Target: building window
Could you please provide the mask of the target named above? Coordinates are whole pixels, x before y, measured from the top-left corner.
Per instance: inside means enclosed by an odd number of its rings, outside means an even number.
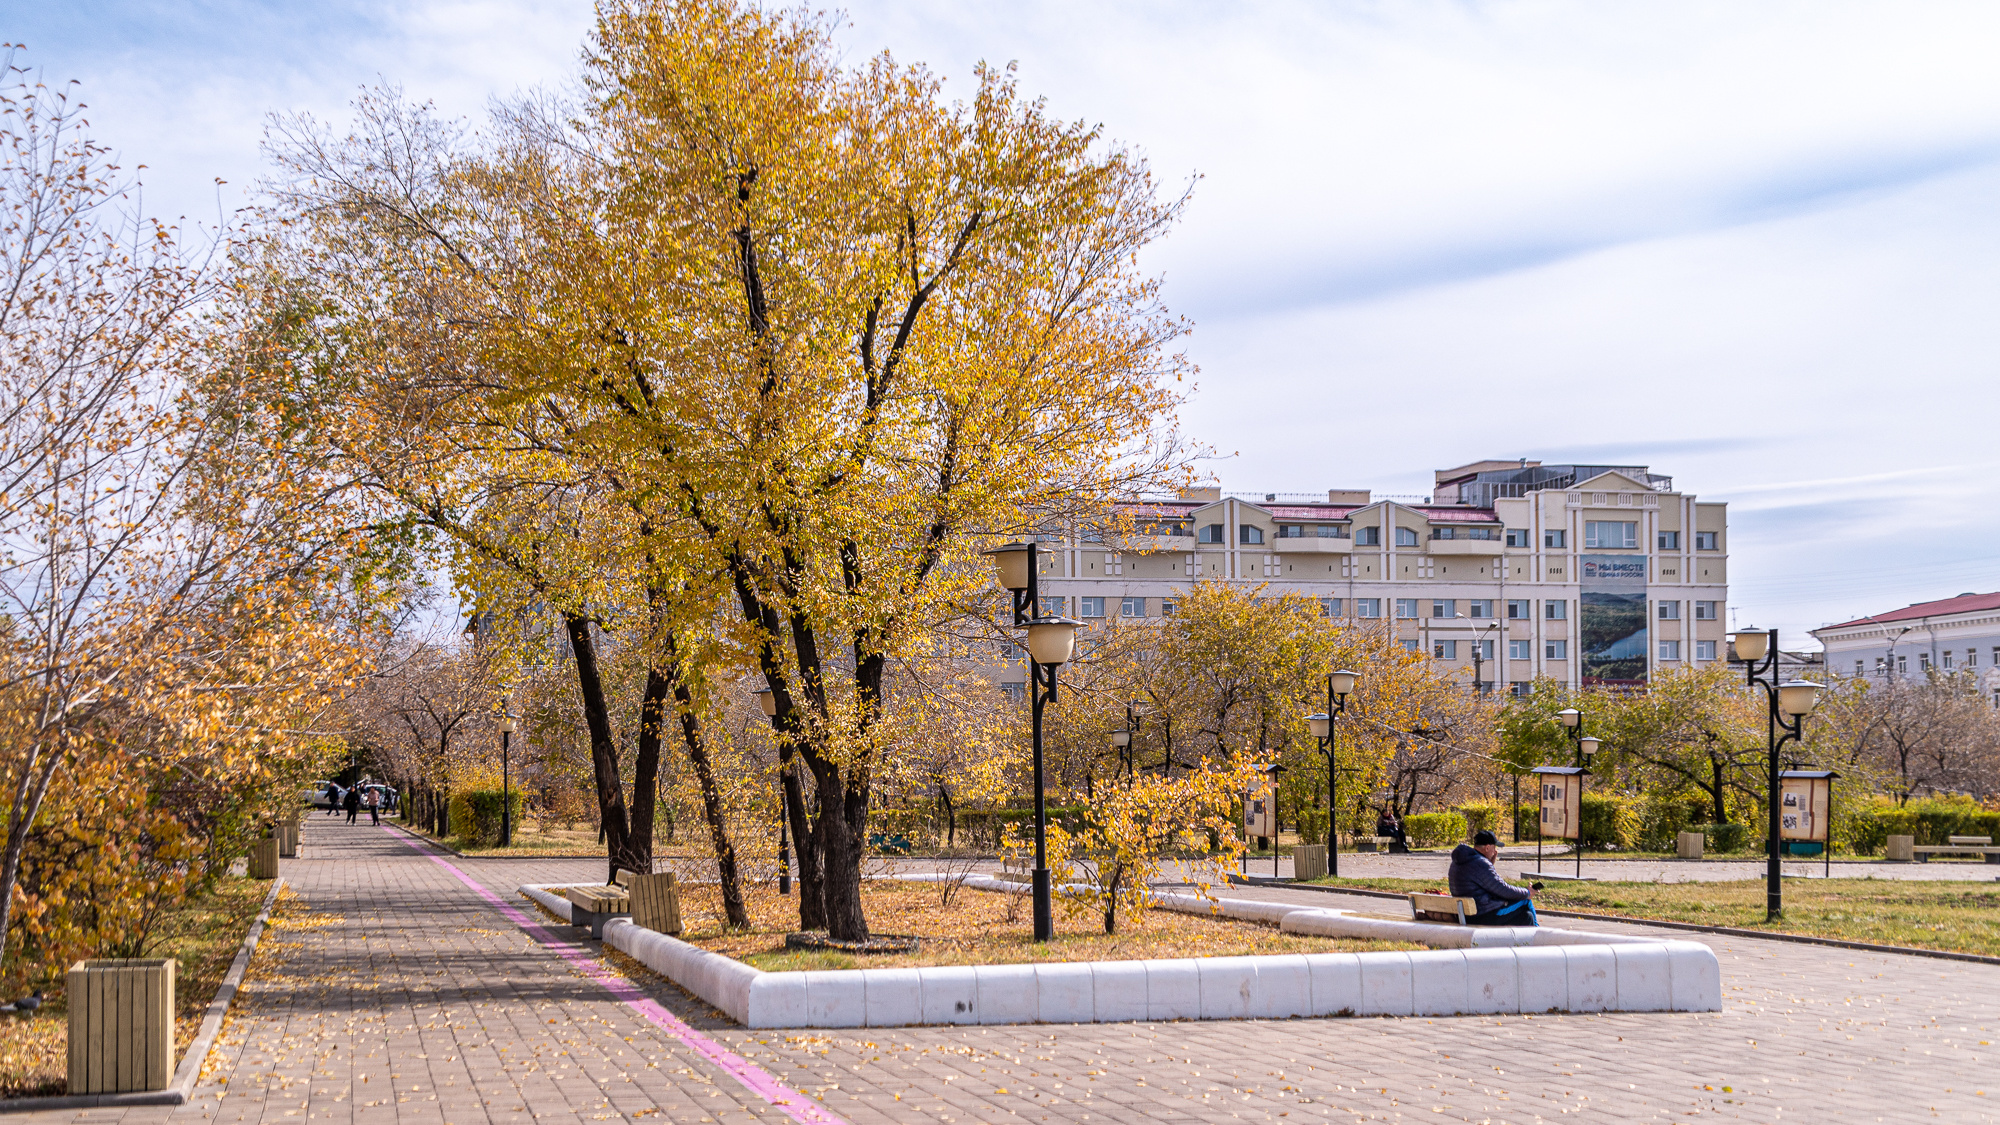
[[[1224,542],[1224,527],[1220,524],[1212,524],[1201,527],[1198,534],[1198,542],[1204,544],[1220,544]]]
[[[1447,526],[1432,529],[1431,538],[1435,540],[1451,540],[1458,537],[1456,528]]]
[[[1717,642],[1712,640],[1695,642],[1695,656],[1698,661],[1714,661],[1716,657]]]
[[[1562,530],[1549,530],[1544,532],[1543,541],[1544,547],[1550,549],[1563,549],[1566,545],[1566,532]]]
[[[1908,656],[1899,656],[1895,658],[1897,666],[1897,672],[1902,675],[1908,676]]]
[[[1395,544],[1400,547],[1414,547],[1418,545],[1419,541],[1418,533],[1413,529],[1399,526],[1395,531]]]
[[[1566,618],[1566,602],[1561,600],[1550,600],[1544,602],[1544,616],[1546,620],[1561,620]]]
[[[1400,642],[1403,649],[1410,652],[1416,652],[1420,651],[1418,640],[1408,639]]]
[[[1337,617],[1342,615],[1342,598],[1324,597],[1319,599],[1322,615],[1328,617]]]
[[[1554,660],[1566,660],[1566,640],[1549,640],[1544,643],[1544,653],[1545,659]]]
[[[1531,600],[1507,600],[1507,618],[1515,620],[1525,620],[1532,618]]]
[[[1883,674],[1886,670],[1886,659],[1883,657],[1875,657],[1875,670],[1878,675]]]
[[[1680,533],[1676,531],[1663,531],[1657,533],[1657,549],[1661,551],[1678,551],[1680,547]]]
[[[1396,599],[1395,604],[1396,617],[1400,619],[1413,619],[1418,617],[1418,599]]]
[[[1493,661],[1495,654],[1495,641],[1490,640],[1481,640],[1473,642],[1476,649],[1476,658],[1483,661]]]
[[[1509,688],[1511,694],[1518,698],[1525,698],[1529,696],[1531,689],[1531,681],[1512,681]]]
[[[1930,658],[1928,653],[1918,653],[1919,671],[1928,671],[1931,665]]]
[[[1508,644],[1509,658],[1521,660],[1531,659],[1533,642],[1525,639],[1509,639]]]
[[[1585,521],[1585,549],[1632,549],[1636,547],[1636,522],[1622,521]]]
[[[1479,599],[1469,601],[1468,615],[1472,618],[1479,619],[1489,619],[1493,617],[1493,604],[1491,600]]]
[[[2000,666],[2000,646],[1994,646],[1992,650],[1992,663],[1996,666]]]
[[[1084,618],[1101,618],[1105,616],[1104,604],[1106,600],[1102,597],[1095,597],[1085,596],[1079,598],[1080,610],[1080,616]]]
[[[1019,682],[1006,682],[999,685],[1003,695],[1008,702],[1015,703],[1024,702],[1026,697],[1026,684]]]
[[[1506,529],[1505,534],[1505,546],[1512,548],[1526,548],[1529,544],[1528,540],[1529,533],[1526,529]]]
[[[1680,620],[1680,602],[1676,600],[1664,600],[1657,603],[1657,614],[1659,620]]]
[[[1067,611],[1067,597],[1057,595],[1041,597],[1041,616],[1048,617],[1057,617],[1064,616]]]
[[[1496,538],[1495,529],[1487,527],[1475,527],[1467,529],[1465,538],[1475,540],[1490,541]]]
[[[1146,618],[1146,599],[1142,597],[1123,597],[1121,601],[1121,616],[1128,618]]]
[[[2000,709],[2000,688],[1993,691],[1993,704],[1996,709]]]
[[[1695,611],[1694,615],[1696,620],[1717,620],[1717,601],[1696,601],[1694,605]]]
[[[1239,525],[1239,543],[1247,545],[1255,545],[1264,543],[1263,528],[1252,525]]]
[[[1281,539],[1304,537],[1304,525],[1280,525],[1275,530],[1275,537]]]
[[[1357,598],[1355,602],[1355,615],[1360,618],[1379,618],[1381,614],[1381,600],[1377,598]]]
[[[1316,527],[1316,536],[1320,538],[1345,538],[1346,534],[1344,529],[1336,525],[1323,524]]]
[[[1175,616],[1177,612],[1177,601],[1170,599],[1163,599],[1161,602],[1161,613],[1163,617],[1168,617]]]
[[[1433,656],[1438,659],[1453,660],[1457,659],[1457,640],[1434,640],[1433,645]]]
[[[1697,531],[1694,536],[1696,551],[1718,551],[1718,533],[1713,531]]]
[[[1865,675],[1865,662],[1862,660],[1855,660],[1855,670],[1854,675],[1859,678]]]
[[[1678,661],[1680,657],[1680,642],[1676,640],[1658,641],[1658,659],[1662,661]]]
[[[1366,526],[1354,529],[1353,539],[1356,546],[1380,546],[1380,530],[1378,526]]]
[[[1950,671],[1954,669],[1954,653],[1950,650],[1945,650],[1942,654],[1942,668],[1946,671]]]
[[[1456,604],[1455,599],[1432,599],[1430,617],[1447,619],[1456,617]]]

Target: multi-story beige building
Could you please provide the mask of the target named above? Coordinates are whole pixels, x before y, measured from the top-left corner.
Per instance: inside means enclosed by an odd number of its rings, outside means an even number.
[[[1172,615],[1179,593],[1198,580],[1265,586],[1267,595],[1299,592],[1318,598],[1328,615],[1389,626],[1406,646],[1476,672],[1484,684],[1522,691],[1539,676],[1573,684],[1644,682],[1658,670],[1726,659],[1726,504],[1696,501],[1642,466],[1555,465],[1529,461],[1484,461],[1437,472],[1434,494],[1421,502],[1372,498],[1368,491],[1331,490],[1324,501],[1266,494],[1259,501],[1209,488],[1132,509],[1138,535],[1122,544],[1080,539],[1045,544],[1040,585],[1049,613],[1058,609],[1088,621]]]

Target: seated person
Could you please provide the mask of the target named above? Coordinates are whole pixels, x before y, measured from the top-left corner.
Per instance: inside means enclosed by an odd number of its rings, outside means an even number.
[[[1388,851],[1393,854],[1407,854],[1407,843],[1406,832],[1399,818],[1392,809],[1385,809],[1378,817],[1376,828],[1376,836],[1390,839]]]
[[[1477,905],[1477,913],[1466,918],[1469,924],[1488,925],[1538,926],[1532,900],[1533,891],[1508,884],[1498,876],[1495,866],[1498,850],[1497,837],[1490,831],[1480,830],[1470,845],[1461,843],[1453,850],[1448,877],[1450,894],[1472,898]]]

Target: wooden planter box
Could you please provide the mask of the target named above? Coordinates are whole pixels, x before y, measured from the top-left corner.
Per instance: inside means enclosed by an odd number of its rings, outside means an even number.
[[[248,873],[252,878],[263,879],[275,879],[278,874],[279,840],[274,836],[260,839],[254,842],[249,856]]]
[[[78,961],[67,973],[68,1034],[68,1093],[90,1094],[164,1090],[174,1071],[173,1043],[176,961],[172,959]]]
[[[1703,833],[1682,831],[1677,834],[1677,857],[1684,859],[1702,859],[1705,840]]]
[[[1292,854],[1294,865],[1294,881],[1305,881],[1325,877],[1328,873],[1328,851],[1325,845],[1307,846],[1302,845],[1294,848]]]
[[[277,826],[278,852],[280,858],[297,858],[299,841],[300,820],[295,816],[286,820],[280,821]]]

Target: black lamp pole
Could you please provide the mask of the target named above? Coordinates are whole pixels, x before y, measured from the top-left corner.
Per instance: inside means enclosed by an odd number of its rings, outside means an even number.
[[[785,806],[785,795],[781,779],[779,785],[780,838],[778,859],[779,865],[779,894],[790,895],[792,881],[791,877],[788,832],[788,811]]]
[[[1767,776],[1768,791],[1767,858],[1767,922],[1782,919],[1781,818],[1781,749],[1786,743],[1800,740],[1805,714],[1810,711],[1818,686],[1801,681],[1796,684],[1778,684],[1776,672],[1780,655],[1778,629],[1760,632],[1754,630],[1732,634],[1735,646],[1731,657],[1744,665],[1748,685],[1765,689],[1767,697]],[[1780,706],[1781,693],[1796,687],[1808,689],[1802,710],[1790,711]],[[1747,658],[1743,653],[1754,645],[1753,637],[1762,638],[1764,651]]]
[[[503,773],[502,808],[501,826],[499,844],[503,847],[511,845],[511,814],[509,762],[509,744],[514,725],[513,717],[507,716],[501,724],[502,760]]]

